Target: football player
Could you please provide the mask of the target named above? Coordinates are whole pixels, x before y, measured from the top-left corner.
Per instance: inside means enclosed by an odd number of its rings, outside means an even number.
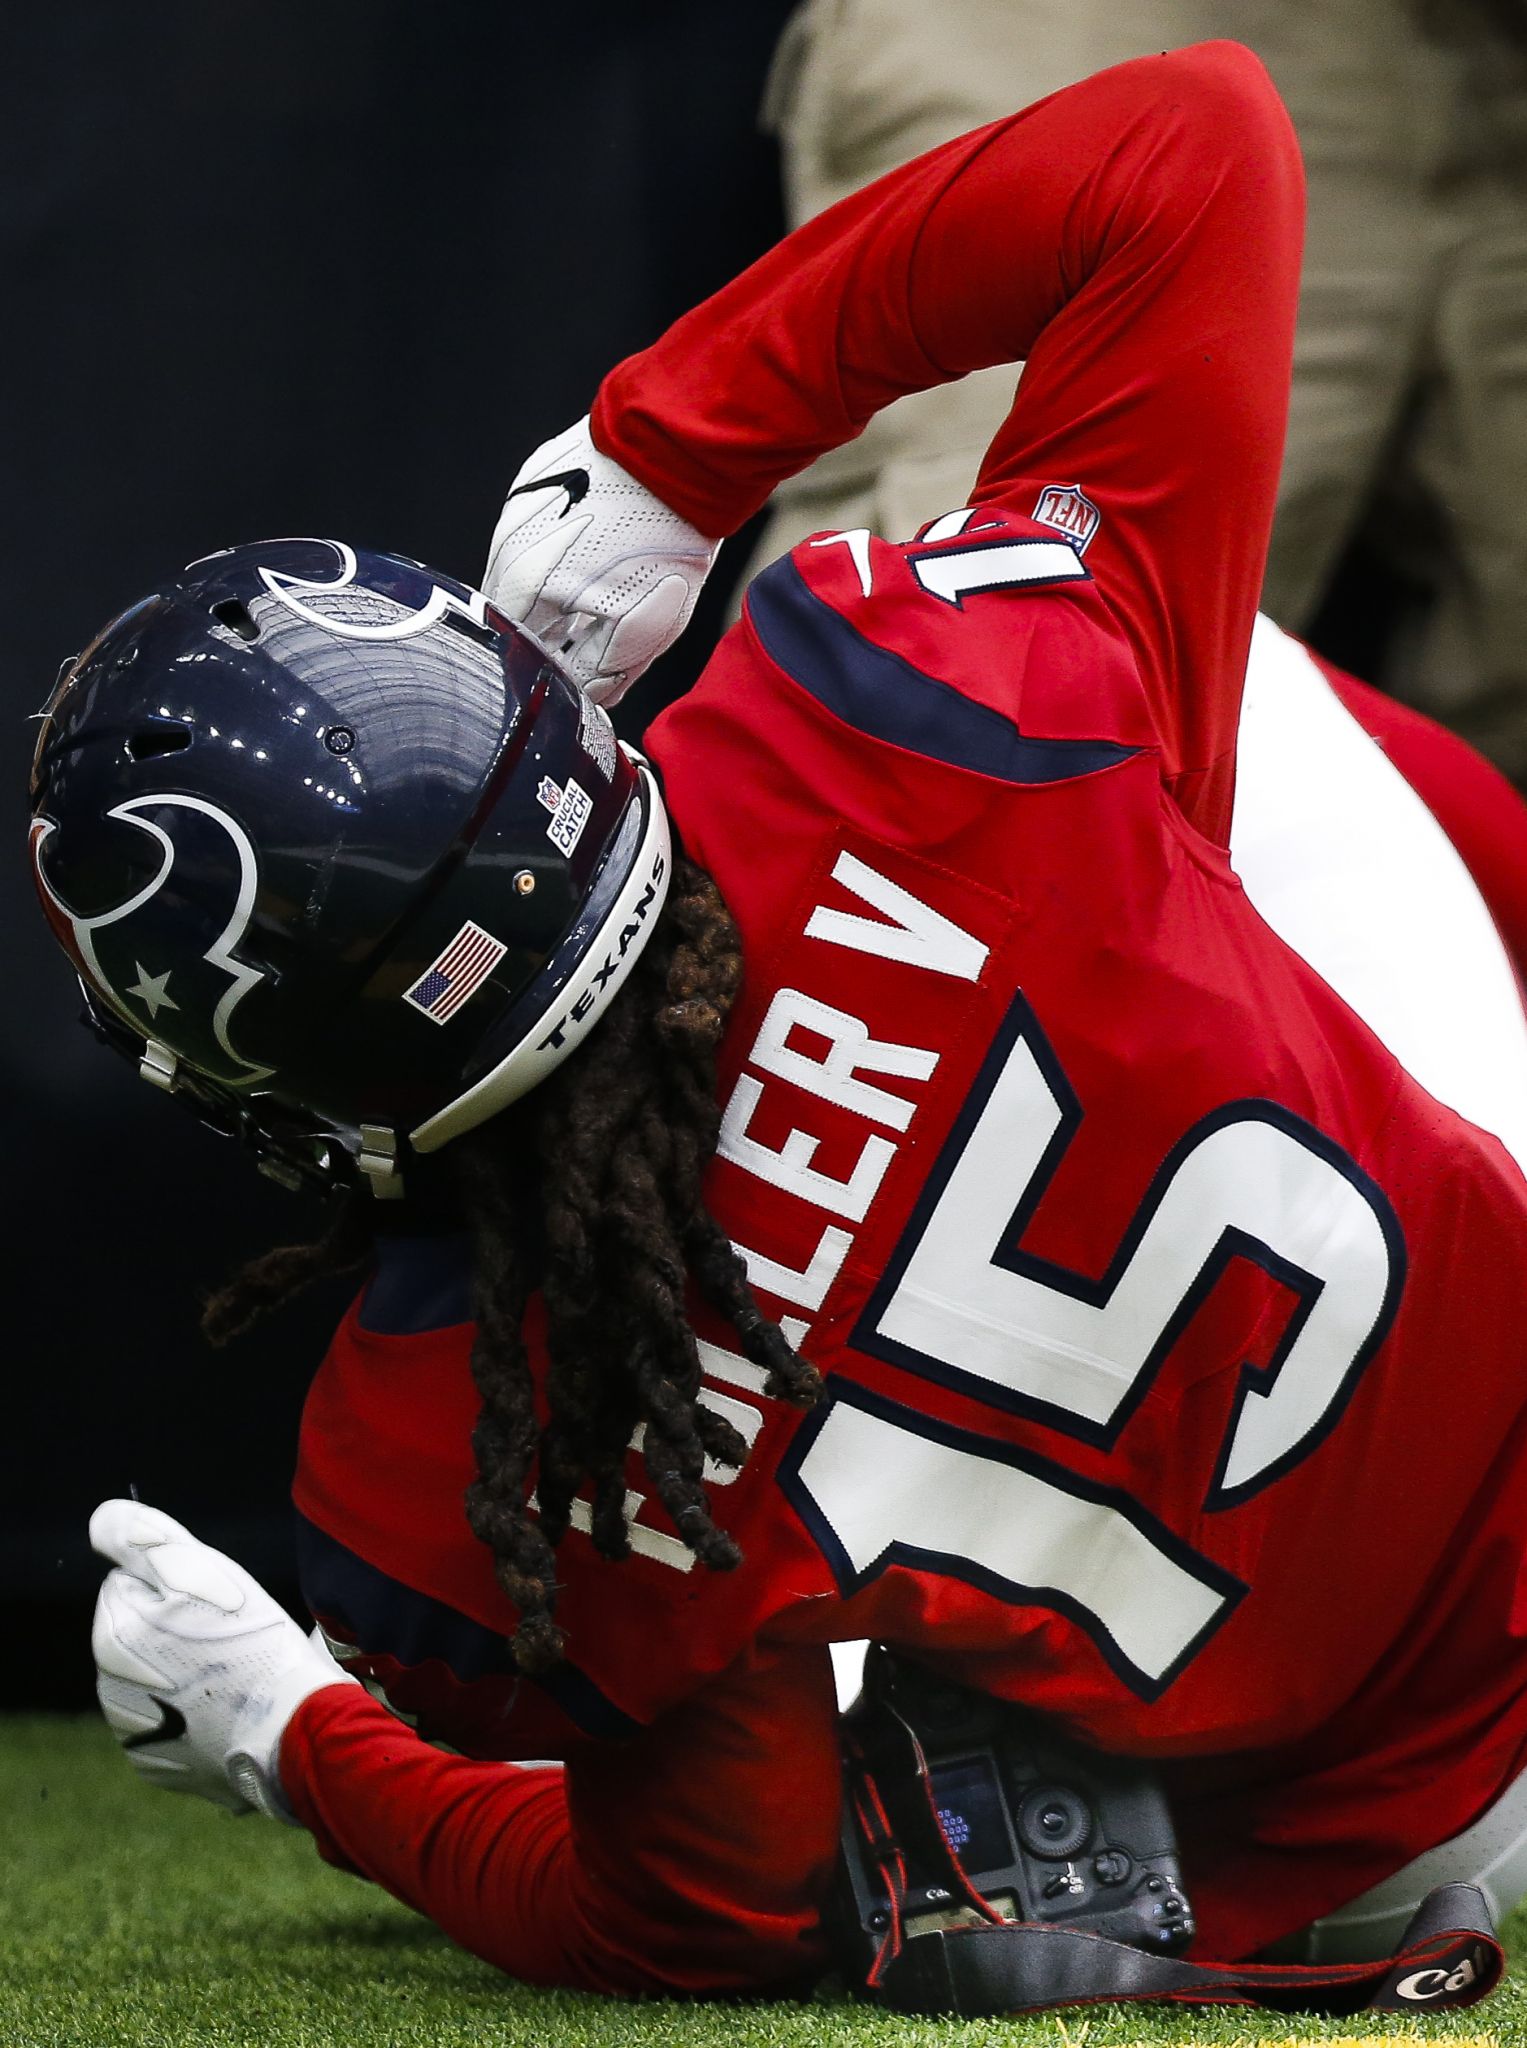
[[[38,743],[33,850],[43,900],[106,1034],[157,1083],[243,1134],[278,1174],[358,1185],[321,1247],[273,1254],[211,1305],[220,1336],[330,1264],[371,1261],[307,1402],[296,1491],[306,1592],[330,1649],[306,1640],[248,1577],[154,1509],[108,1502],[91,1529],[112,1570],[96,1616],[102,1704],[140,1769],[169,1784],[301,1822],[330,1860],[380,1881],[475,1951],[527,1980],[622,1992],[750,1990],[804,1983],[820,1968],[839,1799],[830,1645],[875,1639],[1165,1773],[1208,1956],[1243,1957],[1285,1937],[1378,1954],[1438,1875],[1487,1878],[1507,1904],[1527,1888],[1527,1656],[1521,1612],[1527,1397],[1518,1369],[1527,1191],[1516,1155],[1516,997],[1462,1111],[1417,1075],[1252,906],[1228,858],[1240,694],[1278,469],[1298,266],[1301,179],[1289,125],[1256,60],[1221,43],[1119,68],[926,157],[823,215],[604,382],[588,423],[521,473],[480,595],[400,560],[294,541],[213,556],[112,625],[66,676]],[[694,692],[656,723],[642,764],[511,612],[607,695],[680,625],[713,549],[787,475],[905,390],[1020,357],[1029,368],[970,499],[908,543],[824,534],[764,572]],[[1501,1015],[1501,957],[1482,942],[1456,971]]]

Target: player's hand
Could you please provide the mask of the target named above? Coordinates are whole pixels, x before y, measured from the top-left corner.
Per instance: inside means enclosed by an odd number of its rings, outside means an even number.
[[[138,1774],[165,1789],[197,1794],[237,1813],[253,1810],[290,1821],[276,1765],[282,1733],[301,1701],[323,1686],[357,1683],[302,1631],[244,1568],[198,1540],[170,1516],[134,1501],[117,1499],[98,1506],[90,1522],[91,1547],[114,1563],[98,1597],[92,1638],[99,1704]]]
[[[534,632],[599,704],[611,705],[678,636],[687,622],[720,543],[701,534],[592,443],[587,417],[535,450],[514,479],[492,539],[483,587],[494,607]]]

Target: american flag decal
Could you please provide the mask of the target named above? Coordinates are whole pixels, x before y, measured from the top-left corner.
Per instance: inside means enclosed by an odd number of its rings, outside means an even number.
[[[438,1024],[445,1024],[482,984],[507,951],[507,947],[474,922],[468,921],[416,984],[403,995],[405,1001]]]

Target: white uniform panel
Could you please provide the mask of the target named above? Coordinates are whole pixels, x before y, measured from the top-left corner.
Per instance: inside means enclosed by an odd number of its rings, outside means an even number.
[[[1431,1094],[1498,1138],[1527,1171],[1527,1025],[1512,965],[1486,906],[1465,865],[1427,806],[1339,700],[1305,647],[1259,616],[1246,678],[1231,843],[1232,859],[1251,901],[1273,929],[1324,978]]]

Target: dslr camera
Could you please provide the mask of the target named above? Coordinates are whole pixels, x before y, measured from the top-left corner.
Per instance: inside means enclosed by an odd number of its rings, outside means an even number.
[[[1106,1756],[1064,1737],[1043,1717],[948,1681],[877,1646],[868,1655],[863,1692],[844,1717],[845,1791],[839,1902],[840,1955],[854,1983],[894,2002],[885,1966],[926,1939],[980,1926],[1001,1935],[1001,1923],[1056,1925],[1169,1956],[1185,1949],[1195,1931],[1192,1909],[1182,1884],[1172,1826],[1161,1785],[1137,1760]]]

